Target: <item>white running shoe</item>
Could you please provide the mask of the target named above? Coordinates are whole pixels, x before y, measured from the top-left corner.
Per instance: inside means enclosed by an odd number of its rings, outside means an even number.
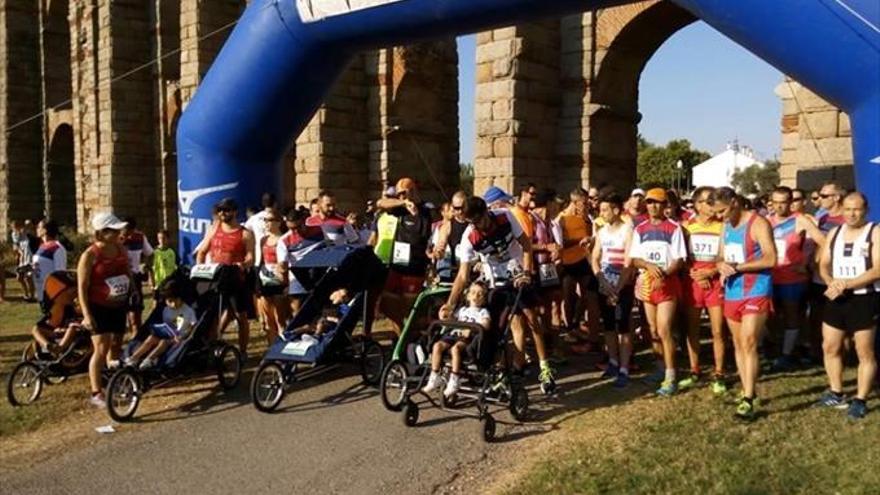
[[[157,360],[153,358],[147,358],[143,360],[139,366],[140,371],[141,370],[145,370],[153,367],[157,365]]]
[[[438,388],[438,383],[440,378],[439,373],[432,371],[429,377],[427,384],[422,388],[422,393],[429,394]]]
[[[446,398],[450,398],[458,392],[460,388],[460,380],[459,376],[455,374],[451,374],[448,382],[445,388],[443,393]]]
[[[98,408],[106,408],[106,401],[100,396],[102,395],[92,395],[89,400],[89,403],[93,406],[97,407]]]
[[[106,368],[109,370],[119,369],[121,363],[120,360],[116,359],[114,360],[107,360],[106,363]]]
[[[124,360],[124,365],[127,367],[135,367],[137,364],[137,359],[133,357],[130,356]]]

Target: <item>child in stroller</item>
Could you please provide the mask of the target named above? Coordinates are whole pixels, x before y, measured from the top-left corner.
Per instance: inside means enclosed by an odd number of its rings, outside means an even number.
[[[427,384],[421,390],[428,395],[435,390],[439,384],[443,355],[448,349],[451,359],[451,374],[443,393],[445,397],[449,398],[455,395],[460,387],[460,374],[463,354],[474,338],[470,329],[462,329],[455,328],[445,330],[443,334],[435,343],[432,348],[431,371]],[[485,306],[487,291],[485,285],[480,282],[474,282],[468,289],[466,297],[468,305],[460,308],[457,313],[456,319],[461,322],[480,324],[487,332],[490,328],[491,320],[489,311]]]
[[[330,305],[323,308],[321,315],[310,324],[293,329],[294,335],[309,335],[318,338],[322,335],[334,329],[342,318],[347,314],[350,309],[350,298],[346,289],[342,288],[332,292],[329,298]]]
[[[43,316],[32,329],[32,336],[37,345],[36,351],[48,356],[58,356],[68,349],[77,333],[81,328],[80,323],[82,316],[77,303],[77,285],[72,275],[65,271],[57,271],[47,277],[41,306]]]
[[[183,301],[183,290],[178,280],[169,277],[162,286],[159,295],[165,301],[165,306],[162,311],[162,322],[152,325],[151,333],[146,339],[125,361],[125,365],[133,367],[139,364],[139,369],[148,369],[157,365],[166,351],[174,345],[178,345],[182,341],[189,337],[198,320],[195,311]]]

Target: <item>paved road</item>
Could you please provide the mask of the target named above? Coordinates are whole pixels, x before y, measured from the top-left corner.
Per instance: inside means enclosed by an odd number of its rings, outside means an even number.
[[[311,383],[305,383],[288,395],[275,414],[258,413],[250,403],[247,388],[251,373],[246,373],[238,390],[231,397],[218,393],[183,406],[184,414],[141,416],[140,421],[152,426],[125,425],[114,435],[102,436],[98,442],[11,475],[0,483],[0,494],[84,493],[89,495],[131,493],[330,493],[432,493],[454,479],[464,468],[502,456],[530,436],[546,429],[543,425],[498,425],[502,442],[486,446],[478,436],[478,422],[469,418],[458,418],[439,411],[423,410],[419,428],[405,428],[400,415],[387,412],[381,405],[376,390],[362,386],[350,367],[342,367]],[[508,412],[497,414],[498,420],[511,421]]]

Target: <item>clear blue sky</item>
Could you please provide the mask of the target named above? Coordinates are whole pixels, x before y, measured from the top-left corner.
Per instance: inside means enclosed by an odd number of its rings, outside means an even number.
[[[734,139],[755,149],[760,160],[778,156],[781,140],[780,130],[781,104],[773,89],[783,80],[780,72],[714,30],[703,22],[697,22],[679,31],[664,43],[648,63],[642,75],[640,87],[640,110],[643,116],[639,131],[648,140],[660,145],[674,138],[687,138],[697,147],[713,154],[723,151],[726,143]],[[474,143],[475,36],[465,36],[458,39],[460,76],[459,81],[460,102],[459,106],[461,153],[461,162],[472,162]]]

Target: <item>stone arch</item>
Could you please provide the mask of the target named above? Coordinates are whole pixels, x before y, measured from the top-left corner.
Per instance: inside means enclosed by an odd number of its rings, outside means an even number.
[[[76,186],[74,162],[74,137],[73,128],[68,124],[61,124],[54,130],[49,145],[47,156],[47,214],[61,224],[76,228],[77,219]]]
[[[44,17],[43,36],[43,60],[45,103],[46,107],[62,110],[71,108],[72,83],[71,44],[68,0],[48,0]]]
[[[584,110],[589,123],[589,144],[587,158],[590,184],[609,184],[621,187],[632,185],[636,180],[637,138],[641,115],[638,110],[640,77],[647,63],[660,46],[676,32],[697,20],[692,14],[671,2],[651,1],[598,11],[595,20],[593,80],[589,86],[588,107]]]

